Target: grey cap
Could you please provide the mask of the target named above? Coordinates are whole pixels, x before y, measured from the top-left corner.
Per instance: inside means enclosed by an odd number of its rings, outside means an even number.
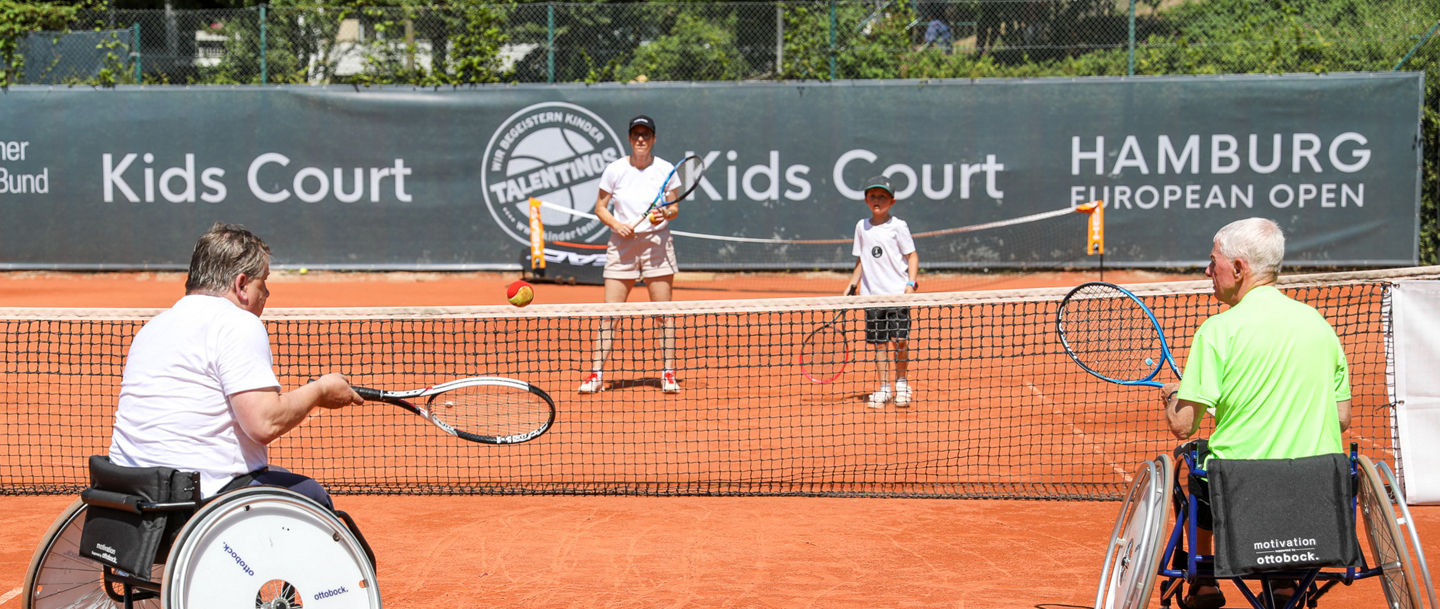
[[[874,188],[879,188],[884,190],[892,196],[894,196],[894,192],[888,177],[882,175],[873,177],[867,180],[866,185],[862,190],[867,191]]]

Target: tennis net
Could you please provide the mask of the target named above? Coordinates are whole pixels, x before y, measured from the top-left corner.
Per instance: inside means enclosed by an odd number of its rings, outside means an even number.
[[[977,210],[976,224],[938,227],[917,221],[909,225],[926,270],[981,269],[1035,269],[1078,268],[1096,265],[1087,254],[1087,228],[1090,216],[1070,206],[1017,217],[995,217],[999,210]],[[825,218],[817,218],[814,225],[783,227],[762,221],[750,222],[744,227],[755,232],[744,234],[711,234],[672,229],[678,248],[685,252],[686,270],[756,270],[837,269],[847,271],[854,267],[852,250],[856,218]],[[563,226],[575,218],[598,222],[593,213],[531,198],[531,228]],[[604,243],[575,243],[554,238],[568,233],[542,228],[539,233],[546,237],[532,241],[532,248],[538,247],[558,256],[563,251],[603,252]],[[731,213],[719,208],[686,211],[688,221],[700,226],[725,225],[723,216],[707,221],[708,216]]]
[[[338,493],[795,495],[1103,499],[1118,497],[1137,465],[1176,444],[1164,430],[1155,390],[1112,385],[1089,376],[1066,357],[1054,331],[1055,315],[1066,289],[923,294],[900,297],[842,297],[691,302],[413,309],[296,309],[265,312],[281,381],[288,389],[328,371],[345,372],[358,385],[405,390],[469,375],[513,376],[537,384],[555,396],[559,412],[552,431],[528,444],[493,446],[457,441],[393,406],[372,404],[318,413],[271,447],[271,461],[317,478]],[[156,310],[9,309],[0,313],[0,494],[70,493],[86,485],[85,457],[106,451],[123,362],[131,337]],[[1393,406],[1388,387],[1390,288],[1397,279],[1440,277],[1434,268],[1291,276],[1281,282],[1286,293],[1315,306],[1336,326],[1351,363],[1355,421],[1346,436],[1374,458],[1399,461],[1391,423]],[[877,367],[863,339],[863,307],[908,306],[911,312],[909,380],[915,394],[910,408],[867,409],[866,399],[879,383]],[[1182,364],[1198,323],[1221,309],[1205,281],[1129,285],[1153,308]],[[835,382],[807,381],[795,363],[806,334],[839,313],[855,358]],[[590,366],[593,341],[602,324],[613,324],[616,338],[604,371],[607,390],[590,396],[575,391]],[[663,320],[673,323],[679,394],[660,391]]]

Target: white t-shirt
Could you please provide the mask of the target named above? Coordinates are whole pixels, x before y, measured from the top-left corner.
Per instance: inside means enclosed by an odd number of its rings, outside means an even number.
[[[611,162],[603,172],[599,184],[599,189],[611,193],[611,212],[619,222],[632,226],[639,222],[635,229],[636,233],[652,232],[668,228],[668,220],[654,226],[648,221],[640,222],[653,202],[673,168],[672,164],[658,157],[652,157],[652,163],[643,171],[631,166],[629,155]]]
[[[221,296],[187,295],[167,310],[146,323],[135,336],[125,364],[109,456],[118,465],[134,467],[167,467],[200,472],[202,494],[210,497],[233,478],[267,465],[266,446],[250,438],[240,427],[227,396],[250,390],[281,387],[274,373],[267,331],[260,319]]]
[[[905,256],[916,251],[912,236],[906,222],[892,215],[887,222],[877,226],[871,224],[871,218],[864,218],[857,223],[852,254],[860,258],[862,273],[859,295],[870,295],[903,294],[909,281],[908,268]]]

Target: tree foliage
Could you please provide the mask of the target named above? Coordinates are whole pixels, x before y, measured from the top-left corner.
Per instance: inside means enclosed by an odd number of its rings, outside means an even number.
[[[229,7],[205,23],[226,41],[223,56],[216,64],[169,73],[147,64],[145,81],[167,83],[321,83],[451,85],[503,82],[545,82],[986,78],[1114,76],[1178,74],[1311,73],[1391,70],[1414,48],[1403,69],[1426,71],[1421,137],[1425,147],[1419,260],[1427,264],[1440,263],[1440,228],[1437,224],[1440,166],[1440,40],[1421,40],[1440,12],[1440,0],[1194,0],[1178,3],[1137,0],[1133,50],[1127,4],[1110,0],[1048,0],[1044,1],[938,0],[919,2],[840,0],[789,0],[775,3],[686,0],[651,2],[588,0],[560,3],[512,0],[269,0],[263,23],[256,0],[173,0],[176,7]],[[33,32],[124,27],[110,10],[106,27],[83,15],[98,8],[98,0],[66,3],[0,0],[0,68],[4,85],[22,82],[26,58],[19,51]],[[106,85],[134,81],[122,65],[126,49],[115,49],[92,83]],[[932,18],[950,25],[953,37],[941,44],[923,39]],[[112,0],[109,7],[140,8],[157,0]]]
[[[740,53],[736,35],[736,17],[733,13],[718,20],[704,19],[692,11],[675,10],[667,18],[673,23],[666,33],[635,50],[632,59],[617,71],[618,80],[651,79],[653,74],[664,80],[738,80],[752,74],[746,58]]]
[[[22,81],[25,70],[26,59],[20,52],[23,42],[33,34],[46,31],[62,31],[68,29],[83,9],[94,4],[90,0],[71,3],[0,0],[0,76],[4,77],[0,83],[7,87]]]

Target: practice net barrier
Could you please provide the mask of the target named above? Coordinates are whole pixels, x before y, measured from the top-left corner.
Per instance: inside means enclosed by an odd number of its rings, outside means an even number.
[[[528,444],[496,446],[460,442],[394,406],[374,404],[318,413],[271,447],[271,462],[315,477],[339,493],[799,495],[1103,499],[1119,497],[1135,465],[1177,444],[1163,428],[1158,391],[1113,385],[1087,375],[1065,355],[1054,330],[1057,308],[1067,288],[998,292],[919,293],[908,297],[866,297],[431,309],[292,309],[266,312],[278,373],[287,390],[329,371],[345,372],[358,385],[405,390],[468,375],[512,376],[540,385],[556,398],[559,413],[552,431]],[[151,310],[0,310],[0,493],[70,493],[86,486],[85,458],[106,452],[125,352]],[[1285,292],[1318,308],[1336,326],[1351,364],[1354,422],[1345,437],[1373,457],[1398,462],[1387,379],[1390,286],[1398,279],[1437,277],[1439,268],[1292,276],[1281,281]],[[912,311],[909,379],[915,395],[909,408],[868,409],[867,398],[879,383],[877,367],[863,338],[863,307],[901,305]],[[1129,286],[1154,309],[1182,366],[1194,331],[1205,318],[1221,310],[1206,281]],[[854,360],[834,383],[815,383],[802,376],[795,359],[804,337],[839,312]],[[612,324],[616,336],[605,370],[606,391],[586,396],[575,391],[591,364],[593,342],[602,324]],[[660,391],[662,325],[673,323],[679,394]]]
[[[1092,215],[1100,201],[1014,217],[976,217],[976,223],[960,226],[936,227],[918,219],[909,226],[926,270],[981,269],[1038,269],[1103,267],[1103,247],[1098,261],[1089,255],[1092,238],[1103,242],[1103,228],[1092,229]],[[712,234],[670,229],[679,250],[683,252],[686,270],[769,270],[830,269],[848,272],[854,267],[854,229],[859,216],[841,220],[839,229],[827,233],[831,218],[813,225],[782,226],[761,214],[750,218],[732,234]],[[546,229],[575,217],[597,222],[599,218],[585,210],[531,198],[529,267],[535,272],[545,261],[603,260],[606,242],[577,243],[564,240],[569,231]],[[687,223],[702,226],[729,225],[727,207],[702,207],[685,211]],[[941,291],[951,287],[941,282],[927,281],[927,291]],[[987,210],[979,216],[998,214],[998,210]],[[1099,225],[1103,226],[1103,212],[1099,213]]]

